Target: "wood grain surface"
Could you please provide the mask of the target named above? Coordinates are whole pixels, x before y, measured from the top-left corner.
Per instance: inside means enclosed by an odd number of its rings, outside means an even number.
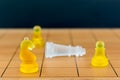
[[[40,80],[38,79],[47,80],[67,80],[71,79],[82,80],[108,80],[119,80],[120,74],[120,29],[43,29],[42,32],[43,37],[44,41],[48,41],[60,44],[66,45],[70,45],[74,46],[78,45],[83,47],[86,48],[87,53],[86,54],[85,56],[79,57],[71,56],[73,57],[66,57],[68,56],[60,57],[56,57],[49,59],[48,57],[48,59],[44,57],[45,52],[45,48],[35,48],[33,51],[33,52],[37,57],[37,62],[39,65],[39,71],[35,73],[31,74],[26,74],[22,73],[19,71],[19,67],[21,62],[19,58],[20,47],[20,43],[23,39],[25,37],[29,37],[31,40],[32,33],[32,29],[0,29],[0,76],[1,78],[0,79],[7,80]],[[97,40],[101,40],[105,42],[106,56],[108,57],[109,61],[109,66],[102,68],[96,68],[92,66],[91,65],[91,59],[94,54],[95,50],[95,45]]]

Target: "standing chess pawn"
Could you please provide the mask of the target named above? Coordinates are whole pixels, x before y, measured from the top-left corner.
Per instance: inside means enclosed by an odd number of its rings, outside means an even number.
[[[35,25],[37,26],[34,26],[33,31],[32,41],[36,47],[44,47],[44,41],[42,37],[41,28],[39,25]]]
[[[97,67],[104,67],[108,65],[108,60],[105,54],[104,42],[100,41],[99,40],[96,44],[95,53],[94,57],[93,57],[91,62],[92,66]]]
[[[20,47],[20,59],[22,62],[20,66],[20,71],[24,73],[33,73],[38,71],[38,65],[36,61],[36,56],[29,50],[31,50],[35,47],[33,43],[31,43],[33,42],[28,39],[30,38],[25,37],[27,38],[23,38],[25,39],[21,42]]]

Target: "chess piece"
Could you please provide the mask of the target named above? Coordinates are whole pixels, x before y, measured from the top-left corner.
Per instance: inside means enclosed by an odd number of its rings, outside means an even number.
[[[44,47],[45,42],[44,41],[42,37],[41,27],[39,25],[35,25],[37,26],[34,26],[33,31],[32,41],[36,47]]]
[[[97,67],[104,67],[108,65],[108,60],[105,54],[104,42],[102,41],[97,41],[95,51],[95,55],[93,57],[91,62],[92,66]]]
[[[36,56],[30,51],[35,47],[33,43],[31,43],[33,42],[28,39],[30,38],[25,37],[23,41],[21,42],[20,47],[20,59],[22,62],[20,66],[20,71],[24,73],[33,73],[38,71],[38,65],[36,61]]]
[[[56,44],[52,42],[46,42],[46,44],[45,48],[46,46],[45,51],[45,56],[46,58],[50,58],[60,56],[78,56],[76,57],[81,56],[82,56],[86,54],[86,50],[83,48],[79,46],[75,46],[75,47],[69,45],[69,46],[58,44]]]

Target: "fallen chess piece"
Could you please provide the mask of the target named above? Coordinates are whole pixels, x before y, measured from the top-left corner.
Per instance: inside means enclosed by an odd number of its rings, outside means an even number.
[[[50,58],[60,56],[78,56],[76,57],[81,56],[82,56],[86,54],[86,52],[85,48],[83,48],[79,46],[77,46],[73,47],[69,45],[69,46],[62,45],[58,44],[54,44],[53,42],[46,42],[45,55],[46,58]]]
[[[109,64],[108,59],[105,54],[104,42],[102,41],[97,41],[95,51],[95,55],[93,57],[91,62],[92,66],[97,67],[103,67],[108,66],[108,62]]]

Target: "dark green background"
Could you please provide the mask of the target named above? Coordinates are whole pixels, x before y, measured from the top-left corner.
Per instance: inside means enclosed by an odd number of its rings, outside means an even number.
[[[120,27],[120,0],[0,0],[0,27],[13,27],[11,28],[18,27],[32,27],[36,24],[38,24],[44,27]]]

